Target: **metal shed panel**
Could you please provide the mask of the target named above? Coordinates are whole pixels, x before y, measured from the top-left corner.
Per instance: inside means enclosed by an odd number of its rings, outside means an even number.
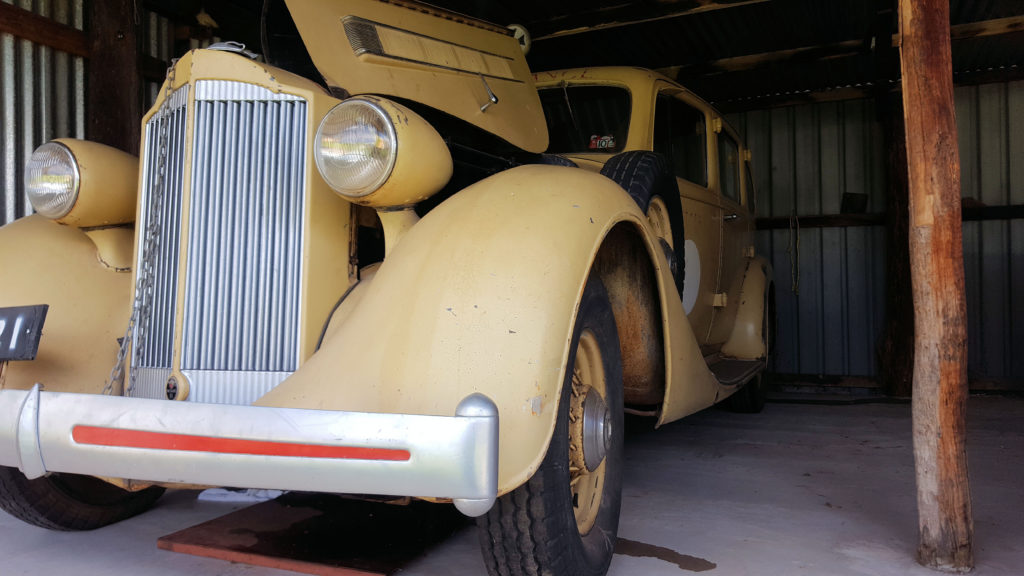
[[[759,231],[758,250],[772,259],[777,287],[779,336],[775,370],[783,373],[870,376],[877,375],[877,351],[885,320],[885,232],[883,226],[811,229]],[[844,191],[868,194],[868,212],[885,212],[885,154],[881,128],[872,100],[854,100],[746,112],[729,117],[752,150],[760,217],[781,217],[838,214]],[[1024,284],[1024,222],[1019,220],[964,222],[965,276],[968,300],[969,370],[972,377],[1020,384],[1024,376]],[[956,88],[956,95],[963,196],[989,206],[1024,205],[1024,81]],[[799,280],[799,295],[792,290],[795,278]]]
[[[844,191],[868,194],[868,211],[884,209],[885,168],[880,132],[871,100],[812,104],[744,113],[729,118],[752,148],[754,176],[758,195],[759,217],[797,217],[791,229],[758,232],[759,253],[769,255],[774,267],[777,292],[779,338],[774,370],[785,373],[872,376],[876,374],[876,347],[882,331],[884,314],[884,230],[880,227],[798,229],[799,217],[839,213]]]
[[[1020,352],[1024,347],[1024,257],[1024,223],[1019,220],[964,222],[965,279],[968,304],[968,372],[974,378],[1021,383],[1024,379],[1024,360]],[[1000,206],[1024,204],[1024,81],[955,88],[955,94],[962,172],[962,195],[967,203]]]
[[[83,58],[73,56],[6,34],[0,34],[0,131],[2,135],[0,161],[0,225],[31,213],[31,207],[23,192],[23,171],[25,162],[35,147],[52,138],[63,137],[83,138],[85,131],[84,108],[85,63]],[[80,29],[83,25],[83,0],[30,1],[1,0]]]

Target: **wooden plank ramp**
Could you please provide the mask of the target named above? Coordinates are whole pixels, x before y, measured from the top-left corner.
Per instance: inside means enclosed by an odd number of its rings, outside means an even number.
[[[332,495],[290,493],[273,500],[257,504],[159,538],[157,544],[160,549],[200,556],[321,576],[385,576],[393,574],[469,522],[451,506],[414,502],[406,506],[350,499]]]

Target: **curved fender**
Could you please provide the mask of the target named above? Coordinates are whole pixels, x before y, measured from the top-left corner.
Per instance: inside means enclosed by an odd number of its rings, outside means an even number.
[[[118,339],[124,333],[130,310],[131,274],[126,271],[115,271],[100,259],[97,246],[84,232],[76,228],[58,224],[35,214],[0,227],[0,267],[3,277],[0,287],[0,306],[46,304],[50,306],[44,326],[37,357],[34,361],[8,362],[2,377],[2,388],[28,389],[40,381],[48,391],[95,393],[101,392],[118,353]],[[117,242],[125,243],[124,250],[131,251],[132,235],[126,232]]]
[[[479,391],[494,400],[500,411],[499,492],[506,493],[529,479],[544,457],[553,427],[577,305],[592,263],[604,237],[619,222],[629,222],[644,231],[649,254],[658,254],[642,213],[621,188],[603,176],[572,168],[533,165],[507,170],[470,187],[442,203],[410,229],[376,271],[372,281],[362,281],[349,297],[358,297],[358,304],[338,308],[346,317],[333,320],[320,349],[294,375],[258,401],[259,405],[452,416],[460,399]],[[662,257],[658,263],[660,284],[675,290]],[[677,302],[685,331],[690,330]]]
[[[748,261],[740,294],[740,302],[735,322],[729,338],[722,348],[722,353],[727,356],[744,359],[756,359],[765,357],[765,351],[762,333],[767,290],[771,282],[772,274],[771,264],[761,256]]]

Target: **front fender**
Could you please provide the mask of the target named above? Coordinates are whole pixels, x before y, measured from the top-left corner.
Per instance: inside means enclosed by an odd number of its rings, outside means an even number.
[[[468,188],[438,206],[408,231],[369,281],[364,280],[349,297],[358,303],[341,306],[319,351],[293,375],[257,403],[272,406],[452,416],[459,400],[476,391],[488,395],[500,410],[499,492],[508,492],[529,478],[543,459],[553,426],[577,307],[589,270],[604,237],[617,223],[630,222],[642,229],[646,224],[642,213],[618,185],[602,176],[577,169],[547,166],[521,166],[501,173]]]
[[[29,389],[37,382],[44,383],[47,391],[94,393],[101,391],[118,354],[118,337],[122,336],[128,320],[131,285],[131,275],[127,270],[117,271],[102,260],[96,244],[80,229],[59,224],[34,214],[0,228],[0,269],[4,278],[0,284],[0,306],[48,304],[49,308],[37,357],[34,361],[7,363],[0,381],[2,388]],[[118,251],[130,255],[132,234],[127,233],[107,240],[124,244]]]

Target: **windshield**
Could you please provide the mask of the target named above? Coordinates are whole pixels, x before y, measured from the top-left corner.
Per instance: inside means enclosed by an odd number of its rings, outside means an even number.
[[[540,97],[548,127],[549,139],[548,153],[618,152],[624,148],[630,120],[631,97],[628,89],[612,86],[556,86],[539,90]]]

